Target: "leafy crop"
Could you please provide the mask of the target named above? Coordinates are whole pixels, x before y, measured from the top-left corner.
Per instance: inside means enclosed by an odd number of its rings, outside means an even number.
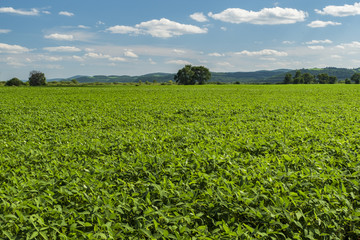
[[[0,239],[358,239],[360,235],[360,113],[359,108],[360,88],[354,85],[310,86],[118,86],[59,88],[0,88]]]

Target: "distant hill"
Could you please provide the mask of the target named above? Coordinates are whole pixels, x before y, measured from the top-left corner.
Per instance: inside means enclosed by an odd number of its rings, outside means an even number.
[[[297,70],[285,69],[280,69],[269,71],[239,72],[212,72],[212,79],[208,82],[233,83],[237,82],[240,83],[281,83],[284,79],[286,73],[290,73],[294,76]],[[75,78],[80,83],[91,83],[98,82],[113,83],[144,82],[153,82],[155,81],[160,83],[169,81],[170,80],[174,81],[174,73],[152,73],[138,76],[121,75],[123,76],[113,75],[104,75],[86,76],[80,75],[65,79],[49,79],[48,81],[70,81]],[[352,76],[355,72],[360,72],[360,68],[354,69],[329,67],[325,68],[299,69],[303,73],[309,73],[315,75],[322,73],[326,73],[331,76],[336,76],[339,80],[343,80]]]

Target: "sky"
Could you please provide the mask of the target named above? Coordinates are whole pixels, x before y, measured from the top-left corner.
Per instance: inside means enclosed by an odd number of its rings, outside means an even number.
[[[0,81],[5,81],[15,77],[26,80],[32,70],[44,72],[47,78],[66,78],[78,75],[129,75],[134,76],[156,72],[175,73],[186,64],[206,67],[215,72],[227,72],[324,67],[336,67],[355,68],[360,67],[360,2],[341,0],[220,0],[184,0],[180,1],[166,0],[43,0],[0,0]]]

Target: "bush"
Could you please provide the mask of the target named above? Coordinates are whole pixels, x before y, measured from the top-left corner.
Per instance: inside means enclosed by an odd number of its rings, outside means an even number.
[[[5,86],[20,86],[25,84],[20,80],[17,78],[13,78],[9,80],[5,83]]]

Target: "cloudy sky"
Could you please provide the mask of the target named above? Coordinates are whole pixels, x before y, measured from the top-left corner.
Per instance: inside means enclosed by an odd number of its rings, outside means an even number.
[[[52,0],[0,0],[0,82],[15,77],[26,80],[31,69],[44,72],[48,78],[69,77],[76,75],[137,75],[156,72],[175,72],[186,64],[207,66],[212,72],[268,70],[287,68],[293,69],[330,66],[351,68],[360,67],[360,2],[341,0],[252,0],[184,0],[180,1],[162,0],[71,0],[56,1]]]

